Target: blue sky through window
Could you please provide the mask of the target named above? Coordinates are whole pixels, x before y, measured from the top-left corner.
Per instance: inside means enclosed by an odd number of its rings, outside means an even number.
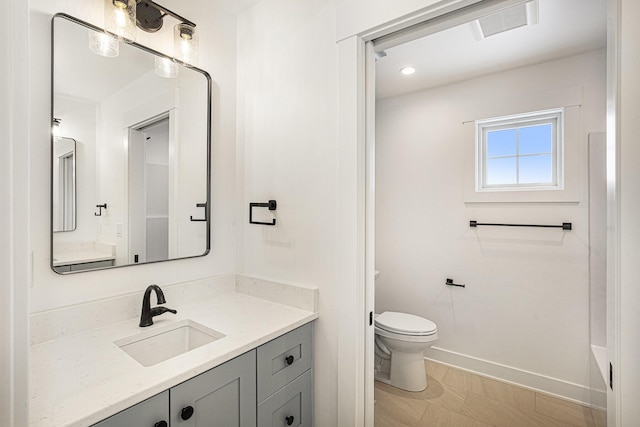
[[[486,183],[489,185],[507,185],[517,182],[517,157],[505,157],[501,158],[487,159],[487,164]]]
[[[539,155],[520,157],[519,160],[519,183],[524,184],[547,183],[552,183],[553,179],[552,172],[551,154],[542,154],[544,155]]]
[[[553,184],[553,135],[554,127],[552,123],[544,123],[538,125],[517,127],[487,131],[485,145],[486,155],[485,172],[485,184],[491,186],[522,184]]]
[[[519,154],[551,153],[552,149],[552,124],[550,123],[540,125],[518,128],[519,138]]]
[[[514,129],[506,129],[487,132],[487,157],[491,158],[501,156],[513,156],[517,154],[517,129],[513,128]]]

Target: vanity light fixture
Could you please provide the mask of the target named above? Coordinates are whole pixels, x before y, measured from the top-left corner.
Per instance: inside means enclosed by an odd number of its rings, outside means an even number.
[[[104,17],[105,31],[114,36],[119,40],[131,43],[135,41],[136,29],[136,0],[104,0]]]
[[[111,35],[101,32],[94,31],[92,30],[88,30],[89,45],[89,49],[93,52],[101,56],[108,57],[117,57],[119,54],[119,41]]]
[[[409,66],[405,66],[399,70],[400,73],[404,75],[410,75],[415,73],[416,71],[415,67]]]
[[[135,41],[135,34],[136,26],[144,31],[152,33],[160,30],[167,15],[172,17],[180,22],[174,28],[174,61],[187,66],[196,66],[198,58],[198,39],[196,31],[196,24],[151,0],[104,0],[105,10],[105,31],[123,41],[131,43]],[[158,72],[158,66],[155,71]]]
[[[174,58],[180,63],[187,66],[193,66],[197,65],[198,59],[198,39],[195,26],[187,23],[176,24],[174,28]]]
[[[188,66],[196,66],[198,58],[198,39],[196,31],[196,24],[169,10],[151,0],[138,0],[136,18],[138,27],[147,32],[155,32],[162,28],[164,17],[168,15],[181,22],[174,26],[174,59],[181,64]]]

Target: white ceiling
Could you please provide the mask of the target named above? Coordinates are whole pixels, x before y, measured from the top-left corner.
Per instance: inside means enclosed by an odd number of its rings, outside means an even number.
[[[500,71],[511,69],[604,48],[606,44],[606,0],[539,0],[539,24],[518,28],[477,41],[473,35],[470,24],[465,24],[413,41],[386,50],[387,56],[376,62],[376,98],[380,99],[417,91]],[[417,70],[415,74],[408,76],[400,75],[399,70],[406,65],[413,65]]]

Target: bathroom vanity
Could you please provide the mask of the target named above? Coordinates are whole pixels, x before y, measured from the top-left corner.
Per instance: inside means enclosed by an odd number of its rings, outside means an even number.
[[[165,286],[167,306],[177,309],[177,315],[166,313],[155,318],[152,326],[140,328],[138,317],[75,333],[63,325],[61,335],[49,341],[46,335],[31,346],[30,427],[83,426],[113,427],[129,425],[157,427],[178,426],[198,426],[201,420],[220,419],[220,425],[263,426],[311,425],[313,374],[313,320],[317,319],[315,290],[263,281],[231,278],[218,285],[208,284]],[[186,325],[215,335],[212,341],[174,356],[164,355],[161,347],[153,349],[153,340],[149,340],[149,351],[129,352],[126,347],[132,344],[145,346],[145,340]],[[83,306],[61,317],[67,320],[75,317],[75,324],[83,311],[97,317],[111,301],[96,302],[95,311]],[[134,294],[113,300],[114,312],[120,306],[131,305],[138,312],[142,295]],[[34,329],[56,322],[53,317],[61,315],[59,310],[33,320]],[[261,299],[261,293],[270,295]]]
[[[172,425],[197,426],[214,418],[220,426],[255,426],[264,427],[294,425],[311,426],[312,378],[312,327],[309,323],[204,373],[199,375],[96,424],[95,427],[117,427],[127,425],[165,427]]]

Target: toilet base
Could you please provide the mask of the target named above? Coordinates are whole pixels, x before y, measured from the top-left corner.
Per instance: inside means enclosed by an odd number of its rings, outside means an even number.
[[[413,353],[392,352],[391,358],[390,369],[388,372],[375,370],[374,379],[381,382],[408,391],[415,392],[424,391],[427,387],[427,379],[423,353]]]

